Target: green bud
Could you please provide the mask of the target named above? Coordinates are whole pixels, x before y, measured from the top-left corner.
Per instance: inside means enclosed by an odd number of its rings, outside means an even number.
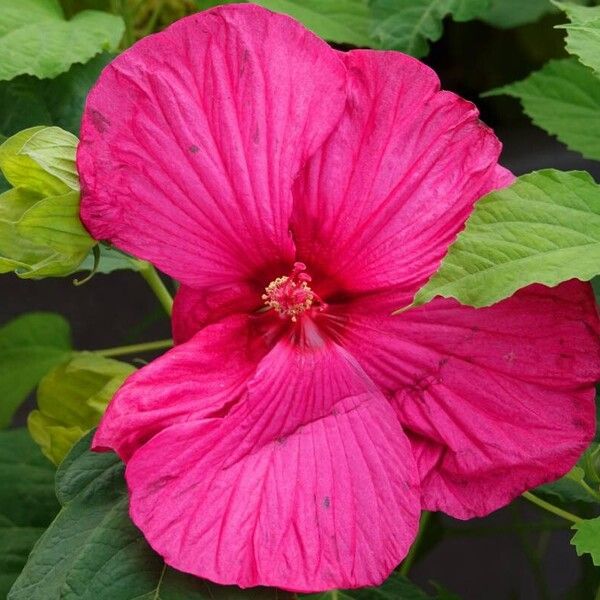
[[[32,437],[38,444],[43,452],[54,464],[58,465],[73,445],[88,431],[97,425],[111,399],[128,375],[135,371],[134,367],[126,363],[103,357],[93,353],[81,353],[75,355],[72,359],[49,372],[40,382],[37,392],[38,409],[31,412],[28,418],[28,427]]]
[[[75,161],[75,154],[78,141],[75,136],[57,127],[34,127],[20,132],[6,140],[0,147],[0,168],[8,182],[15,187],[0,196],[0,273],[13,271],[22,278],[38,278],[48,276],[62,276],[74,272],[86,257],[95,243],[83,226],[79,217],[79,184]]]

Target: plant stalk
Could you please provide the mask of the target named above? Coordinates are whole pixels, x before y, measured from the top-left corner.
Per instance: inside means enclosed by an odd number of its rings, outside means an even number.
[[[522,497],[541,508],[573,523],[578,523],[583,521],[584,519],[550,503],[529,492],[523,492]]]
[[[146,281],[154,293],[169,316],[172,316],[173,299],[169,291],[166,287],[156,270],[150,263],[144,263],[139,272]]]
[[[173,346],[173,342],[170,338],[165,340],[160,340],[152,342],[141,343],[130,345],[121,346],[100,350],[92,351],[97,355],[105,357],[113,357],[118,356],[138,354],[169,348]]]
[[[399,570],[399,574],[405,577],[408,575],[413,563],[424,533],[431,515],[430,511],[422,511],[418,533],[407,555],[401,565]]]

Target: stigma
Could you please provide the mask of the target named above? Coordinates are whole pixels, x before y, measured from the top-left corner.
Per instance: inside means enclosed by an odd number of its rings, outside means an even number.
[[[267,309],[274,309],[283,318],[290,318],[294,323],[300,315],[313,307],[323,310],[324,305],[320,299],[313,291],[309,285],[312,279],[306,271],[306,264],[296,261],[289,276],[282,276],[275,279],[265,288],[265,292],[262,296]]]

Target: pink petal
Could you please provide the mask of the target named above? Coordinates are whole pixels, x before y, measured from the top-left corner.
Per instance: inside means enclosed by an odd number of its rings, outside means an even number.
[[[164,428],[176,423],[221,415],[244,394],[247,380],[254,372],[258,363],[268,350],[264,337],[253,327],[251,318],[238,316],[207,327],[190,341],[173,349],[130,376],[112,400],[94,437],[93,444],[95,450],[114,449],[125,461],[143,444]]]
[[[291,18],[249,4],[219,7],[182,19],[162,33],[145,38],[114,60],[104,71],[87,99],[77,160],[83,190],[82,219],[95,238],[111,240],[118,247],[151,262],[170,275],[194,287],[223,284],[251,275],[268,264],[292,263],[294,248],[287,226],[292,202],[291,181],[304,161],[321,145],[337,122],[344,107],[346,76],[344,66],[333,50]]]
[[[474,105],[449,92],[439,90],[439,80],[432,70],[417,60],[400,53],[359,50],[343,55],[351,77],[346,113],[335,132],[305,167],[295,186],[296,201],[292,227],[299,257],[312,273],[321,271],[345,292],[366,291],[394,285],[412,294],[434,271],[471,211],[474,201],[492,188],[500,174],[495,165],[502,146],[491,130],[481,123]],[[505,184],[506,171],[498,181]]]
[[[484,515],[504,505],[527,489],[559,477],[570,469],[592,439],[595,429],[594,384],[600,375],[600,327],[590,286],[574,280],[553,289],[535,285],[520,291],[514,297],[489,308],[475,309],[458,305],[455,301],[438,299],[425,306],[392,318],[380,312],[381,304],[373,303],[370,313],[366,300],[348,317],[344,346],[360,359],[361,365],[390,399],[414,446],[422,479],[424,508],[445,512],[461,519]]]
[[[418,480],[410,446],[389,404],[351,357],[340,348],[324,341],[320,348],[299,349],[283,339],[262,362],[254,378],[248,384],[248,394],[226,417],[172,425],[135,452],[125,471],[131,494],[130,515],[156,551],[173,567],[218,582],[244,586],[269,585],[297,591],[311,591],[379,584],[405,555],[415,535],[419,517]]]
[[[172,323],[173,335],[175,343],[180,343],[190,340],[201,328],[233,315],[249,314],[263,307],[265,302],[260,298],[265,288],[258,283],[242,282],[229,285],[211,287],[198,290],[185,285],[180,286],[175,297],[172,316]]]

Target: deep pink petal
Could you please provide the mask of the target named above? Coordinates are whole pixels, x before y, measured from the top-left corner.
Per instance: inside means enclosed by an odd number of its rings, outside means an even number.
[[[409,443],[390,406],[355,361],[340,348],[325,341],[320,348],[299,350],[283,339],[262,362],[255,377],[248,384],[248,395],[224,418],[177,424],[163,431],[135,452],[125,471],[131,494],[130,515],[156,551],[173,567],[218,582],[248,586],[266,585],[299,591],[312,591],[380,584],[405,555],[416,533],[420,509],[417,473]]]
[[[237,316],[207,327],[187,343],[178,346],[130,376],[112,400],[94,437],[93,446],[95,450],[113,449],[126,461],[137,448],[170,424],[220,415],[243,396],[248,378],[252,376],[259,362],[268,350],[264,337],[252,326],[252,319],[245,316]]]
[[[172,318],[172,329],[175,343],[182,343],[192,338],[199,330],[208,325],[235,314],[239,315],[252,313],[264,306],[264,301],[260,298],[265,288],[247,281],[228,285],[218,286],[202,289],[195,289],[185,285],[180,285],[174,300]]]
[[[107,240],[138,257],[149,260],[170,275],[194,287],[222,284],[253,275],[267,264],[290,263],[295,249],[288,230],[292,180],[303,162],[320,146],[337,122],[344,106],[346,73],[342,61],[327,45],[291,18],[251,5],[236,5],[216,8],[182,19],[163,32],[143,39],[117,58],[105,69],[87,99],[77,160],[83,191],[81,218],[95,238]]]
[[[332,281],[333,291],[356,292],[396,285],[412,295],[435,270],[451,242],[462,227],[476,200],[499,183],[505,186],[508,172],[496,170],[501,146],[491,130],[480,122],[475,106],[452,93],[439,90],[439,80],[431,69],[415,59],[400,53],[359,50],[343,55],[350,74],[350,88],[345,115],[332,136],[307,164],[295,185],[295,205],[292,228],[300,259],[308,265],[309,272],[318,273]]]
[[[532,285],[493,307],[478,309],[461,306],[452,300],[437,299],[427,305],[389,318],[379,302],[362,302],[347,319],[345,344],[391,401],[412,442],[421,471],[424,507],[464,518],[483,515],[506,504],[525,490],[561,476],[571,468],[591,440],[595,430],[594,383],[600,376],[600,327],[590,286],[574,280],[553,289]]]

